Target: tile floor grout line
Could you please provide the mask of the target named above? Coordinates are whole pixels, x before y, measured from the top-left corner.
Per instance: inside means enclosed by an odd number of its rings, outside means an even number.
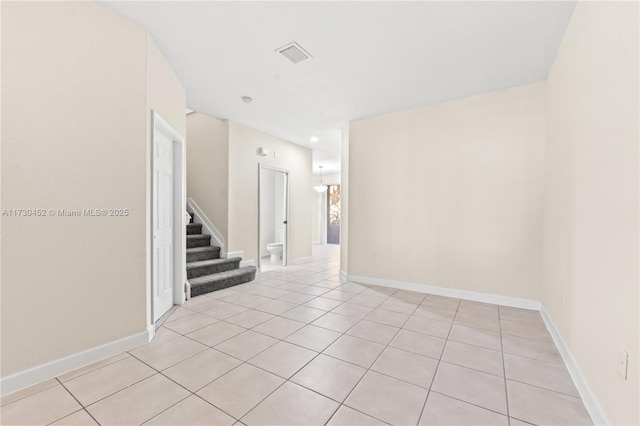
[[[263,352],[269,349],[277,344],[278,343],[274,343],[274,344],[266,348],[262,351],[257,353],[257,354],[245,361],[241,359],[235,357],[217,349],[214,348],[216,347],[206,345],[209,349],[213,349],[224,354],[229,356],[241,362],[242,363],[232,369],[226,373],[218,377],[205,385],[199,389],[197,391],[193,392],[185,388],[188,392],[201,398],[203,398],[196,394],[196,392],[198,392],[205,387],[217,380],[239,367],[243,364],[248,364],[252,366],[260,369],[270,374],[274,374],[274,373],[270,371],[250,363],[249,361]],[[340,404],[338,408],[338,410],[340,406],[344,405],[344,403],[336,400],[304,386],[290,380],[290,379],[307,365],[315,359],[322,353],[323,355],[354,365],[358,365],[331,356],[331,355],[324,354],[323,352],[316,352],[314,349],[313,351],[317,353],[314,357],[301,367],[294,373],[288,378],[284,378],[281,376],[275,375],[286,381],[278,387],[272,393],[279,389],[282,385],[288,381],[304,388],[308,390],[330,399]],[[358,322],[341,334],[341,336],[336,338],[333,342],[323,349],[323,351],[330,346],[334,342],[344,335],[348,335],[348,331],[355,327],[361,322],[365,320],[366,320],[366,316],[358,319]],[[377,373],[393,379],[395,380],[399,380],[405,383],[407,383],[415,386],[422,387],[414,384],[383,373],[378,372],[374,370],[371,370],[371,365],[365,372],[363,376],[364,377],[368,371],[373,371]],[[161,371],[155,370],[159,373],[173,381],[172,379],[164,375],[162,372],[186,360],[196,356],[200,354],[205,351],[206,351],[206,349],[204,350],[199,352],[173,365],[166,368]],[[419,303],[416,307],[404,322],[403,324],[398,330],[394,336],[394,337],[404,328],[402,328],[406,323],[411,316],[415,311],[420,304]],[[289,342],[283,339],[276,338],[274,338],[280,342],[283,342],[295,345],[308,350],[309,348]],[[237,420],[236,418],[213,404],[212,404],[208,401],[206,402],[215,407],[226,414]],[[238,334],[229,338],[229,339],[226,340],[232,339],[232,338],[244,333],[245,332],[253,329],[245,329],[245,330]],[[251,411],[264,400],[264,399],[257,404],[248,411],[245,415],[249,413]],[[356,336],[351,336],[361,338],[365,340],[380,344],[381,343],[377,342],[364,338]],[[285,335],[285,339],[296,332],[300,330],[301,329],[299,329],[295,331],[286,336]],[[385,300],[391,299],[394,293],[385,298]],[[265,322],[270,320],[267,320],[254,326],[253,328],[257,327]],[[313,325],[310,323],[304,323],[303,328],[309,325]],[[431,388],[422,388],[429,392]],[[375,307],[371,310],[380,309],[382,308]],[[325,314],[321,315],[323,316],[327,313],[332,312],[330,311],[325,311]],[[472,369],[476,371],[484,372],[485,371]],[[389,345],[388,343],[385,347],[385,349],[390,346]],[[376,359],[377,360],[382,353],[383,352],[381,352]],[[217,345],[223,343],[223,341],[220,342],[215,345]],[[220,320],[216,322],[218,322],[222,321],[223,322],[227,322],[223,320]],[[484,409],[488,409],[485,407],[483,407],[477,406]],[[172,407],[166,408],[163,412],[167,410]],[[173,405],[175,405],[180,402],[183,400],[179,401]],[[453,324],[451,322],[450,331]],[[232,323],[227,323],[234,325],[238,326],[237,325]],[[344,316],[345,315],[339,314],[335,314],[338,315]],[[254,332],[263,334],[257,331],[254,331]],[[373,418],[376,418],[374,417],[367,414],[369,416]],[[298,306],[302,306],[302,304],[298,304]],[[290,318],[283,317],[282,318],[288,319]],[[186,335],[182,335],[183,337],[187,337]],[[417,354],[415,355],[419,355],[423,356],[425,355]],[[375,359],[372,365],[375,364]],[[431,337],[435,337],[437,336],[432,336],[428,335]],[[345,398],[345,400],[347,399],[349,395]],[[468,403],[467,401],[463,401],[463,402]],[[272,338],[274,337],[272,336],[268,336]],[[265,399],[270,395],[272,394],[269,394]],[[348,407],[353,409],[352,407],[346,406]],[[247,308],[250,309],[255,309],[253,308]],[[410,353],[414,353],[409,351],[408,351]],[[333,331],[335,330],[331,330],[329,331]],[[449,339],[445,339],[445,341],[447,340]],[[455,364],[453,365],[457,365],[459,364]],[[466,366],[462,366],[460,367],[464,367]],[[435,378],[435,374],[434,372],[434,376]],[[180,384],[176,382],[178,385]],[[426,405],[426,401],[425,399],[425,403]],[[331,416],[335,415],[335,413]],[[383,301],[381,304],[384,303]],[[320,317],[316,318],[319,319]],[[315,321],[314,319],[312,322]],[[149,366],[152,368],[154,367]],[[183,387],[182,385],[179,386]],[[296,308],[291,308],[294,309]],[[275,317],[278,315],[274,316]],[[274,318],[269,318],[272,319]],[[382,324],[385,325],[387,324]],[[198,342],[201,343],[203,342]],[[395,348],[398,349],[400,348]],[[384,348],[383,351],[384,353]],[[402,350],[404,349],[399,349]],[[355,385],[354,388],[355,390]],[[458,398],[453,398],[456,399]],[[476,404],[471,404],[474,405]],[[492,411],[494,410],[489,410]],[[158,415],[160,414],[159,412]],[[501,414],[503,413],[498,413]],[[379,420],[381,419],[376,419]]]
[[[361,322],[368,319],[366,317],[372,312],[377,309],[383,309],[379,307],[384,303],[384,301],[391,300],[394,294],[402,290],[397,290],[396,292],[392,293],[385,297],[383,302],[380,303],[377,307],[373,307],[364,305],[360,305],[358,306],[363,306],[368,308],[372,308],[371,312],[370,312],[362,318],[357,318],[359,321],[345,331],[341,333],[341,336],[336,338],[333,342],[323,349],[323,351],[325,350],[341,337],[345,335],[352,336],[350,337],[355,337],[368,341],[379,344],[381,344],[382,343],[362,337],[347,334],[348,332],[349,331],[355,327]],[[411,314],[405,314],[407,318],[400,327],[397,327],[386,324],[380,323],[383,325],[385,325],[393,327],[398,328],[398,330],[394,336],[395,337],[402,330],[408,330],[403,328],[411,317],[414,315],[419,306],[423,305],[423,303],[424,299],[429,295],[427,294],[421,299],[420,303],[410,302],[406,302],[402,299],[393,299],[394,300],[398,300],[402,302],[414,304],[418,305],[414,309]],[[384,373],[373,370],[371,368],[377,359],[376,357],[376,359],[371,366],[365,371],[365,375],[368,371],[372,371],[390,378],[396,380],[415,386],[420,387],[424,389],[428,392],[430,391],[430,387],[426,388],[422,386],[418,385],[415,384]],[[502,377],[491,373],[489,373],[483,370],[479,370],[471,367],[466,366],[453,363],[446,361],[441,361],[443,362],[465,368],[483,373],[489,374],[493,375],[497,377]],[[405,350],[406,349],[397,348],[393,346],[390,346],[391,340],[386,346],[385,344],[385,349],[383,349],[383,353],[388,346],[389,347],[406,352],[420,356],[424,356],[431,359],[436,359],[425,355]],[[277,338],[276,339],[280,341],[298,346],[305,349],[310,349],[304,346],[298,345],[295,343],[289,342],[285,340],[286,338],[300,330],[300,329],[299,329],[295,331],[286,336],[285,339],[281,339]],[[254,358],[253,357],[246,361],[244,361],[240,359],[234,357],[234,359],[238,359],[240,361],[244,363],[248,363],[248,364],[267,372],[271,374],[275,374],[272,372],[267,370],[253,364],[252,365],[249,361]],[[318,354],[322,353],[324,355],[340,361],[348,363],[362,368],[362,366],[337,358],[323,352],[319,352]],[[423,333],[417,332],[417,333],[429,336],[429,337],[438,338],[444,340],[445,340],[445,345],[446,345],[446,341],[449,341],[448,336],[446,339],[442,339],[441,337],[430,335]],[[478,405],[470,403],[466,401],[462,401],[464,402],[473,405],[475,405],[481,408],[491,411],[493,411],[499,414],[504,415],[503,413],[500,413],[485,407],[482,407]],[[332,311],[324,311],[326,312],[322,316],[315,319],[312,322],[331,312],[332,313],[333,309],[334,309],[340,306],[345,303],[347,302],[345,301],[331,310]],[[446,322],[450,324],[449,327],[449,331],[448,335],[450,335],[451,330],[454,324],[454,320],[453,319],[450,323]],[[292,382],[309,390],[318,393],[312,389],[306,387],[297,383],[293,382]],[[346,315],[335,313],[333,314],[343,316],[350,318],[355,318],[357,317],[350,317]],[[251,330],[253,330],[253,328],[257,327],[265,322],[269,321],[271,319],[269,319],[253,327]],[[304,366],[301,368],[288,379],[284,379],[287,381],[290,381],[290,378],[294,376],[297,372],[301,370]],[[275,346],[275,344],[257,354],[254,357],[274,346]],[[343,403],[332,398],[329,397],[328,398],[340,403],[341,405],[345,405]],[[305,324],[301,329],[305,327],[309,325],[314,325],[311,323],[303,323]],[[221,376],[204,386],[203,387],[203,388],[207,386],[214,381],[219,379]],[[435,319],[429,318],[423,318],[425,319],[435,321],[439,321]],[[304,304],[309,302],[304,302],[295,307],[303,306]],[[404,313],[394,311],[390,311],[388,312],[399,313],[404,314]],[[250,310],[258,310],[255,308],[247,308]],[[439,359],[436,361],[440,361],[443,352],[442,352]],[[307,364],[311,362],[313,359],[317,358],[317,354],[312,360],[307,363]],[[228,317],[224,320],[219,320],[225,322],[227,321],[224,321],[229,318],[231,317]],[[280,317],[285,319],[289,319],[291,318],[284,317]],[[335,330],[328,329],[328,330],[336,332],[335,331]],[[325,397],[327,397],[326,395],[319,394]],[[362,294],[362,292],[357,294],[355,295],[358,295]],[[263,334],[258,331],[254,331],[261,334]],[[321,297],[321,295],[319,295],[315,297]],[[457,309],[456,307],[456,311],[452,311],[457,313]],[[279,317],[279,315],[275,315],[275,317]],[[237,336],[238,335],[231,337],[230,339]],[[232,323],[231,323],[227,323],[229,324],[236,325]],[[368,321],[375,322],[375,321],[368,320]],[[323,328],[324,327],[316,326],[317,327]],[[215,349],[214,347],[210,347],[210,348]],[[382,354],[382,352],[381,352],[378,357]],[[285,313],[289,311],[286,311],[282,313]],[[434,379],[435,377],[435,371],[434,373]],[[309,301],[313,300],[314,299],[310,299]],[[351,300],[350,298],[346,301]],[[290,310],[295,309],[294,307]],[[363,293],[365,291],[367,290],[363,290]],[[440,321],[440,322],[444,322],[446,321]],[[474,328],[476,330],[480,330],[475,328]],[[243,331],[242,333],[238,333],[240,334],[244,333]],[[460,300],[457,302],[460,303]],[[463,342],[458,342],[461,343],[465,343]],[[227,303],[231,303],[233,302],[229,302]],[[484,330],[482,331],[486,331],[488,330]],[[272,337],[274,336],[270,336],[268,337]],[[483,349],[487,349],[489,348],[485,348]],[[219,351],[223,353],[225,352]],[[425,399],[425,403],[426,405],[426,401]],[[446,395],[449,397],[451,396]],[[223,342],[218,343],[219,344]],[[425,305],[428,306],[430,305]],[[433,378],[432,381],[433,383]],[[458,398],[453,398],[456,399]],[[353,407],[348,407],[351,408]]]
[[[446,349],[447,343],[455,322],[455,317],[456,317],[461,303],[461,299],[458,299],[458,302],[454,316],[454,317],[449,328],[449,331],[445,340],[445,343],[443,347],[434,372],[431,382],[429,386],[427,397],[424,402],[418,420],[418,424],[423,417],[427,402],[432,391],[432,388],[441,363],[443,354]]]
[[[71,395],[74,399],[80,406],[82,410],[86,411],[89,416],[97,423],[95,424],[101,425],[101,423],[97,421],[97,419],[87,410],[85,405],[79,401],[79,400],[57,377],[56,379],[58,382],[67,393]],[[58,421],[68,416],[69,415],[74,414],[70,413],[61,418],[55,421]],[[78,410],[73,413],[77,412],[81,410]]]
[[[557,390],[547,388],[537,385],[510,378],[506,378],[506,380],[511,382],[523,384],[532,387],[550,392],[568,397],[569,397],[576,399],[581,400],[583,399],[579,396],[574,395],[565,393],[566,392],[561,392]]]
[[[500,315],[500,311],[498,308],[498,317],[500,333],[500,340],[501,354],[503,371],[504,381],[505,397],[507,416],[507,423],[509,426],[511,425],[511,421],[509,404],[508,391],[507,380],[505,360],[504,353],[504,347],[502,333],[502,325]]]
[[[337,401],[312,389],[310,389],[304,386],[294,382],[290,381],[290,377],[291,378],[312,361],[317,358],[320,354],[331,357],[330,355],[324,354],[324,352],[323,351],[327,349],[330,346],[336,341],[346,334],[350,329],[354,327],[362,321],[362,319],[359,319],[357,323],[343,332],[339,334],[341,335],[334,340],[321,351],[319,352],[315,351],[313,352],[317,352],[317,354],[313,359],[308,362],[302,367],[298,370],[292,375],[288,378],[279,386],[266,396],[259,402],[243,415],[239,420],[239,421],[247,415],[252,411],[259,405],[267,398],[272,394],[275,392],[286,383],[289,382],[295,384],[295,385],[303,387],[303,388],[318,394],[324,397],[332,400],[338,403],[339,405],[336,411],[343,405],[343,403],[339,401]],[[258,368],[270,374],[273,374],[277,376],[278,377],[282,378],[282,377],[258,366],[252,365],[254,364],[249,363],[250,360],[257,356],[261,353],[265,351],[274,346],[278,343],[274,343],[276,344],[270,346],[257,354],[253,357],[246,361],[244,361],[234,357],[234,358],[239,360],[254,367]],[[324,314],[308,323],[305,323],[305,326],[301,327],[301,329],[309,325],[313,325],[310,323],[320,318],[330,312],[332,311],[326,311]],[[301,347],[305,349],[310,349],[300,345],[297,345],[294,343],[288,342],[283,339],[276,339],[278,340],[282,342],[283,342],[296,345],[297,346]],[[203,388],[218,380],[221,376],[215,379],[211,382],[204,386],[203,387]],[[395,292],[385,297],[385,301],[389,299]],[[293,332],[284,338],[288,337],[296,332],[300,330],[300,329]],[[335,414],[335,411],[330,418],[326,421],[328,422]],[[309,301],[314,299],[321,296],[319,295],[315,297],[309,300]],[[337,359],[344,362],[348,362],[337,358],[332,357],[332,358]],[[297,307],[302,306],[302,303],[299,303]],[[283,318],[292,320],[290,318],[284,317],[280,317]],[[342,302],[341,304],[336,307],[343,305],[342,304],[346,302]],[[339,314],[337,314],[335,315],[339,315],[347,317],[347,316]],[[366,374],[368,370],[363,374],[363,378],[365,374]],[[346,398],[345,396],[345,401],[348,396],[348,394]],[[292,310],[296,308],[293,308],[289,310]],[[286,311],[282,313],[285,313],[289,311]],[[276,317],[279,317],[279,315],[276,315]],[[337,332],[334,330],[329,330],[332,331]],[[228,355],[233,357],[232,355],[226,354]],[[259,324],[254,327],[261,325]],[[236,337],[234,336],[229,339]],[[372,310],[377,309],[375,308],[371,310],[374,311]],[[210,348],[214,349],[214,347],[212,347]],[[228,371],[225,375],[229,373]],[[399,379],[394,378],[394,379],[399,380]],[[303,303],[307,303],[308,301],[307,302],[303,302]],[[248,309],[252,309],[254,308],[250,308]],[[368,415],[371,417],[374,417],[372,416]],[[399,328],[398,333],[400,330]],[[362,366],[358,366],[361,367],[362,369]],[[220,321],[225,321],[223,320],[222,320]],[[294,320],[293,320],[291,321],[296,321]],[[257,332],[255,333],[260,333],[258,332]],[[219,344],[223,342],[218,343]],[[201,387],[200,391],[202,389]]]
[[[512,352],[507,351],[503,351],[504,353],[517,356],[528,359],[542,362],[550,364],[556,364],[560,362],[560,360],[556,361],[549,361],[520,354]],[[476,344],[467,342],[460,340],[455,339],[457,338],[451,338],[447,340],[451,340],[456,342],[465,344],[479,348],[485,349],[497,352],[499,352],[499,350]],[[423,332],[415,331],[422,334],[427,334]],[[473,329],[474,330],[486,331],[487,330]],[[437,335],[433,337],[438,337]],[[457,325],[453,324],[451,325]],[[512,335],[507,335],[510,336]],[[515,336],[518,337],[520,336]],[[531,340],[533,339],[528,339]]]
[[[357,387],[367,374],[370,370],[373,365],[377,361],[388,346],[388,343],[380,352],[376,358],[371,364],[365,371],[360,378],[352,388],[349,392],[339,404],[337,408],[325,423],[325,425],[331,421],[331,420],[336,414],[341,407],[344,406],[357,411],[367,416],[382,422],[383,423],[390,424],[370,414],[363,413],[362,411],[356,409],[345,404],[345,402]],[[323,349],[322,354],[331,358],[357,366],[361,368],[365,368],[360,365],[352,363],[353,362],[343,360],[324,353],[327,349],[341,338],[345,336],[349,336],[347,332],[357,326],[361,322],[365,320],[362,318],[352,326],[343,332],[341,336],[339,337],[326,347]],[[385,302],[391,298],[396,292],[393,292],[385,297]],[[389,342],[395,338],[402,328],[400,327],[396,332]],[[373,308],[373,310],[367,314],[368,316],[374,310],[380,308],[378,307],[385,303],[383,302],[377,307]],[[404,325],[409,319],[408,317],[402,325]],[[400,380],[394,377],[392,379]],[[352,337],[359,337],[357,336],[351,336]],[[373,342],[379,344],[379,342]],[[335,315],[340,315],[339,313]],[[416,307],[415,309],[417,309],[417,305]],[[386,325],[388,324],[383,324]],[[367,339],[362,339],[365,340]],[[378,371],[373,371],[376,372]],[[386,376],[389,377],[391,376]],[[366,314],[365,317],[366,318]]]
[[[51,422],[46,423],[47,426],[55,425],[53,424],[57,422],[58,422],[65,418],[76,414],[81,412],[85,412],[88,415],[100,426],[100,422],[99,424],[83,406],[82,408],[81,408],[70,413]]]
[[[148,364],[134,356],[134,355],[129,354],[139,362],[154,370],[154,373],[130,384],[107,395],[92,402],[86,406],[81,404],[84,409],[90,414],[87,408],[92,406],[106,399],[130,388],[146,380],[159,374],[162,375],[161,371],[160,371]],[[176,382],[180,386],[184,388],[185,387]],[[72,391],[66,390],[70,393]],[[97,420],[95,421],[100,424]]]
[[[492,412],[497,414],[503,417],[509,417],[503,413],[490,408],[485,407],[476,403],[471,402],[461,399],[458,397],[451,396],[443,393],[440,391],[430,390],[429,393],[433,393],[447,397],[463,403],[469,405],[479,408],[483,410]]]
[[[163,372],[172,367],[187,360],[197,356],[206,351],[206,348],[196,353],[161,370],[159,370],[140,359],[133,354],[129,353],[129,355],[150,368],[157,372],[155,373],[159,374],[166,378],[175,383],[191,394],[189,395],[162,411],[158,413],[149,419],[144,421],[148,421],[164,412],[168,410],[190,396],[195,395],[201,398],[196,392],[198,392],[210,384],[244,364],[248,364],[260,369],[270,374],[274,374],[273,372],[267,370],[255,365],[250,363],[249,361],[277,344],[278,343],[274,343],[274,344],[257,353],[252,357],[247,360],[246,361],[235,357],[234,356],[214,348],[213,346],[206,345],[209,349],[213,349],[224,354],[233,358],[241,362],[240,364],[227,372],[208,383],[199,389],[197,391],[193,392],[171,378],[165,375]],[[293,383],[306,389],[323,396],[324,397],[328,397],[325,395],[323,395],[317,392],[312,389],[307,388],[304,386],[290,381],[290,378],[294,376],[307,365],[319,356],[323,352],[319,352],[313,351],[317,353],[314,357],[301,367],[288,378],[283,378],[275,373],[276,376],[286,380],[279,387],[275,389],[272,393],[281,387],[284,383],[289,382]],[[98,402],[124,390],[151,377],[155,374],[147,377],[143,379],[130,385],[94,402],[90,406]],[[334,342],[344,335],[352,328],[358,325],[365,318],[360,318],[358,322],[341,334],[341,336],[335,339],[332,343]],[[234,419],[237,420],[236,418],[208,401],[206,402],[213,406],[229,416]],[[245,330],[230,338],[223,341],[217,343],[216,346],[222,343],[227,340],[231,339],[241,334],[242,334],[251,329],[245,329]],[[257,404],[248,411],[245,415],[251,411],[265,399],[263,399]],[[287,342],[283,339],[278,339],[276,338],[279,342],[283,342],[296,345],[290,342]],[[191,338],[174,330],[171,330],[184,337]],[[393,379],[404,381],[387,375],[383,373],[378,373],[384,375]],[[394,293],[385,298],[385,300],[389,300]],[[309,350],[305,346],[295,345],[300,347]],[[340,404],[338,408],[343,404],[339,401],[333,400]],[[267,320],[263,322],[254,326],[254,328],[267,321]],[[302,328],[308,325],[311,325],[311,323],[303,323],[306,324]],[[285,338],[293,334],[294,334],[297,330],[292,333],[286,336]],[[223,320],[219,320],[215,322],[227,322]],[[164,343],[158,346],[161,346],[167,343],[170,343],[171,341]],[[197,342],[202,344],[202,342],[198,342],[196,339],[191,339]],[[331,311],[326,311],[322,316]],[[401,329],[400,327],[396,333],[397,334]],[[228,324],[237,325],[232,323],[226,323]],[[266,399],[271,393],[264,398]],[[302,304],[298,304],[298,306],[302,306]],[[377,308],[373,308],[372,311],[376,309]],[[243,329],[245,327],[239,326]],[[331,356],[326,354],[325,354],[325,356]],[[289,319],[285,317],[281,318]],[[369,371],[369,368],[365,373]],[[253,308],[247,308],[250,309],[255,309]],[[336,315],[341,315],[340,313]],[[352,337],[357,337],[356,335]],[[327,347],[331,345],[330,343]],[[338,359],[337,357],[333,359]],[[253,332],[260,333],[255,331]],[[331,397],[330,399],[334,400]],[[417,309],[417,307],[413,310]],[[321,317],[315,318],[317,319]],[[314,319],[312,322],[316,320]],[[406,322],[408,319],[404,321]],[[212,323],[211,325],[216,323]],[[386,348],[388,345],[384,347]],[[344,362],[344,360],[340,360]],[[321,296],[316,296],[319,297]],[[291,308],[294,309],[296,308]],[[192,330],[195,331],[197,330]],[[271,337],[273,336],[268,336]],[[367,340],[369,339],[364,339]],[[377,343],[379,342],[374,342]],[[409,382],[404,382],[407,383]]]
[[[122,359],[115,360],[93,370],[87,371],[72,378],[64,381],[60,380],[60,377],[67,374],[72,373],[74,370],[62,374],[53,378],[61,383],[66,383],[91,373],[99,370],[103,368],[117,363],[126,359],[126,357]],[[78,369],[84,368],[96,363],[102,362],[108,359],[124,354],[130,355],[127,350],[123,352],[115,355],[111,357],[108,357],[104,359],[88,365],[84,367],[79,367]],[[14,402],[18,401],[19,399],[15,401]],[[47,389],[42,389],[45,390]],[[40,391],[35,394],[40,392]],[[32,395],[27,395],[30,396]]]
[[[135,354],[128,353],[137,360],[143,363],[154,370],[159,373],[160,372],[175,366],[180,363],[188,359],[190,359],[206,351],[210,347],[200,342],[190,339],[191,340],[197,343],[201,344],[206,347],[198,351],[166,367],[160,370],[152,366],[148,363]],[[168,341],[157,346],[160,347],[164,345],[172,342],[173,341]],[[181,337],[187,338],[187,336],[181,335]]]
[[[389,347],[389,343],[391,343],[402,329],[413,313],[417,310],[421,303],[418,303],[409,316],[398,329],[398,330],[376,357],[366,370],[360,379],[356,383],[351,390],[344,399],[342,403],[329,419],[327,423],[334,417],[340,406],[344,405],[350,408],[355,409],[351,406],[344,404],[348,399],[365,377],[370,371],[377,373],[375,370],[371,370],[371,368],[377,361],[385,350]],[[398,290],[390,294],[389,294],[386,300],[388,300],[395,294],[401,290]],[[360,321],[352,327],[343,334],[360,323]],[[376,418],[370,414],[367,414],[369,417]],[[420,414],[418,417],[418,423],[420,418]],[[393,378],[396,380],[400,380],[401,379]],[[427,397],[429,391],[427,389]],[[435,377],[435,371],[434,374]]]
[[[163,372],[172,367],[182,362],[192,358],[206,351],[208,349],[204,349],[204,350],[190,356],[162,370],[159,370],[148,364],[142,360],[136,358],[138,361],[146,365],[150,368],[156,371],[156,374],[159,374],[186,390],[191,395],[188,395],[184,398],[178,401],[145,421],[146,422],[166,411],[179,403],[183,401],[192,395],[195,395],[199,397],[196,393],[187,388],[170,377],[164,374]],[[216,406],[208,401],[205,401],[209,404],[213,406],[231,417],[235,420],[238,421],[235,417]],[[124,388],[119,391],[108,396],[110,396],[120,392],[134,385],[134,383]],[[154,374],[140,381],[135,383],[136,384],[142,381],[154,376]],[[242,363],[232,369],[231,371],[243,364]],[[204,386],[208,386],[211,382],[210,383]],[[213,380],[214,382],[217,378]],[[201,390],[202,388],[198,389]]]
[[[174,380],[160,372],[157,374],[159,374],[175,383],[183,388],[190,393],[185,398],[181,399],[165,409],[159,412],[155,415],[141,423],[141,425],[157,417],[163,413],[169,410],[180,403],[193,396],[203,400],[203,401],[222,412],[230,417],[234,420],[234,423],[239,420],[233,416],[210,402],[205,400],[194,392],[193,392]]]
[[[376,309],[383,309],[379,307],[384,303],[384,300],[385,301],[390,299],[393,295],[397,293],[397,291],[385,297],[383,302],[382,302],[376,306],[373,307],[365,305],[358,305],[361,306],[365,306],[369,308],[372,308],[370,312],[362,318],[359,318],[357,323],[353,326],[343,333],[343,335],[345,334],[354,327],[358,325],[361,321],[366,320],[366,316],[368,315]],[[313,298],[306,302],[300,303],[299,303],[297,307],[302,306],[307,303],[308,303],[318,297],[320,297],[328,292],[333,290],[328,290],[327,292],[317,295]],[[345,301],[339,305],[335,307],[330,311],[325,311],[325,314],[324,314],[317,318],[312,321],[312,322],[320,318],[326,314],[326,313],[331,312],[343,304],[347,302]],[[353,299],[358,295],[361,295],[366,289],[358,293],[356,293],[356,295],[346,301]],[[269,320],[266,320],[256,325],[249,329],[251,329],[257,327],[262,324]],[[260,306],[259,305],[252,308],[248,308],[248,310],[255,310]],[[405,325],[408,320],[411,316],[411,314],[410,313],[407,319],[403,324],[403,326]],[[421,302],[417,304],[419,306],[426,296],[426,295],[419,301]],[[286,283],[281,286],[277,286],[279,288],[283,286],[287,284]],[[417,307],[411,312],[414,313],[417,308]],[[232,315],[230,317],[224,318],[226,319],[236,315]],[[237,326],[239,325],[237,324],[229,323]],[[311,325],[311,323],[306,323],[306,325]],[[372,341],[368,339],[364,338],[363,339],[370,341]],[[235,314],[239,315],[243,313],[242,311],[241,313]],[[279,339],[280,341],[284,341],[283,339]],[[239,305],[240,306],[246,307],[247,306]],[[190,332],[193,332],[198,330],[194,330]],[[295,332],[295,330],[294,332],[289,335],[296,333]],[[256,356],[260,355],[259,354],[259,353],[255,355]],[[219,321],[225,321],[226,322],[224,319]],[[260,283],[256,283],[257,286]],[[294,292],[297,290],[291,290]],[[229,303],[234,303],[232,302],[226,302]],[[296,308],[292,308],[291,310],[295,309]],[[216,324],[214,323],[213,323],[209,325]],[[222,343],[223,342],[219,342],[218,344]],[[349,291],[344,290],[344,291],[349,292]],[[244,333],[243,331],[242,333],[238,333],[240,334]],[[380,343],[375,341],[374,341],[376,343]],[[247,294],[251,294],[249,293],[244,293]],[[402,329],[402,326],[399,328]],[[306,294],[308,293],[304,293],[302,294]],[[268,303],[270,302],[266,302],[264,303]],[[342,314],[338,314],[336,315],[340,315]],[[283,317],[281,318],[285,318],[287,317]],[[382,325],[386,325],[388,324],[384,324]],[[395,333],[397,334],[399,331]],[[357,337],[359,336],[355,336],[353,337]],[[285,343],[289,343],[291,342],[287,342]],[[306,349],[308,348],[302,347]],[[387,377],[391,377],[393,376],[389,376]],[[340,286],[336,287],[339,288]],[[186,335],[182,335],[185,336],[186,338]],[[249,360],[245,361],[248,362]],[[309,284],[312,285],[314,284]],[[277,300],[279,299],[274,299]],[[356,302],[351,302],[354,303]],[[393,312],[395,311],[390,311]],[[285,313],[287,312],[282,312]],[[374,322],[376,321],[371,321]],[[422,334],[424,333],[419,333]],[[437,336],[432,336],[435,337]],[[269,348],[265,349],[266,350]]]
[[[0,406],[0,412],[1,414],[2,409],[23,399],[34,396],[41,393],[42,392],[50,389],[58,385],[56,382],[56,384],[21,397],[15,400]],[[22,390],[28,389],[30,386],[29,387],[21,389],[15,392],[6,395],[1,398],[4,398],[10,396],[14,393],[20,392]],[[53,379],[48,379],[48,380],[52,380],[59,381],[57,376],[52,378]],[[36,386],[47,381],[46,379],[45,381],[36,384],[31,386],[35,386]]]
[[[66,390],[79,402],[82,407],[86,409],[122,391],[140,383],[145,380],[160,372],[142,361],[136,358],[136,360],[144,364],[148,367],[153,369],[156,372],[141,379],[131,383],[126,386],[122,388],[112,392],[107,395],[100,398],[86,405],[82,404],[75,396],[71,391],[66,388],[63,383],[61,383]]]
[[[140,423],[139,425],[143,425],[151,420],[156,417],[172,408],[180,403],[193,395],[193,394],[190,393],[185,397],[177,401],[173,404],[161,411]],[[161,375],[163,374],[159,373],[157,373]],[[163,377],[167,377],[165,376],[163,375]],[[184,388],[184,387],[180,385],[180,386]]]

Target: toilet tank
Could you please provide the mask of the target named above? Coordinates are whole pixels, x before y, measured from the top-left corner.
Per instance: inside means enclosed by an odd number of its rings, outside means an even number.
[[[282,229],[280,229],[276,231],[276,242],[284,242],[284,230]]]

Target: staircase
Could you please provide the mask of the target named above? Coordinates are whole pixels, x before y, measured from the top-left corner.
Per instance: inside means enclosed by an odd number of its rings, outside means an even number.
[[[187,223],[186,260],[187,278],[190,284],[192,297],[255,280],[256,268],[252,266],[240,267],[241,257],[225,259],[220,258],[220,247],[211,245],[211,236],[202,232],[202,224],[193,223],[193,217],[188,225]]]

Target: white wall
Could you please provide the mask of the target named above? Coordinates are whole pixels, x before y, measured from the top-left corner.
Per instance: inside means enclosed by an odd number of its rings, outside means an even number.
[[[288,170],[290,178],[290,213],[289,222],[290,244],[290,260],[294,261],[311,257],[311,227],[312,205],[311,194],[312,188],[311,161],[311,150],[260,132],[235,122],[229,122],[229,226],[228,251],[244,251],[246,260],[258,260],[258,170],[261,163]],[[256,151],[258,147],[268,148],[271,154],[267,157],[257,156]]]
[[[538,83],[422,108],[351,122],[349,131],[348,198],[348,270],[350,274],[538,300],[541,275],[542,197],[545,132],[545,83]],[[369,252],[375,252],[375,260],[369,260]]]
[[[639,407],[639,264],[638,233],[639,207],[638,160],[639,126],[638,121],[639,31],[637,2],[578,2],[548,79],[548,141],[546,150],[543,303],[567,343],[595,396],[612,424],[640,424]],[[629,381],[618,378],[616,369],[619,348],[629,352]]]
[[[180,132],[184,132],[184,124],[176,114],[184,105],[184,93],[143,29],[96,3],[82,2],[2,2],[2,209],[42,209],[125,208],[131,213],[125,217],[2,217],[1,368],[3,377],[135,334],[145,332],[149,323],[149,197],[150,107],[156,109]]]
[[[205,214],[226,240],[228,239],[228,214],[229,204],[228,200],[229,170],[229,135],[228,122],[195,112],[187,115],[187,196],[195,201]]]

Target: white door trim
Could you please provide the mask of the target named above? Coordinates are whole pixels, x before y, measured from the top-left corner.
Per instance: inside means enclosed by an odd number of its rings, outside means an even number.
[[[151,110],[151,172],[150,211],[153,216],[153,189],[154,184],[153,161],[154,138],[156,131],[160,131],[173,142],[173,231],[173,275],[172,279],[173,295],[173,304],[183,305],[185,298],[184,285],[186,281],[186,228],[185,223],[186,197],[183,174],[184,150],[184,137],[177,132],[173,127],[156,112]],[[153,287],[153,275],[151,280],[151,313],[150,324],[154,324]],[[153,250],[153,217],[151,217],[150,226],[151,249]],[[153,274],[153,256],[149,256],[150,270]]]
[[[262,181],[261,183],[262,170],[269,170],[282,173],[285,175],[286,188],[285,192],[286,206],[285,211],[287,224],[284,228],[285,232],[284,238],[283,257],[283,266],[287,266],[290,262],[290,230],[291,226],[290,203],[291,198],[290,195],[291,191],[290,174],[290,170],[260,163],[258,165],[258,248],[257,254],[258,262],[257,268],[260,272],[262,260],[260,255],[261,251],[261,225],[260,227],[262,211],[261,210],[261,198],[262,187],[261,189]]]

